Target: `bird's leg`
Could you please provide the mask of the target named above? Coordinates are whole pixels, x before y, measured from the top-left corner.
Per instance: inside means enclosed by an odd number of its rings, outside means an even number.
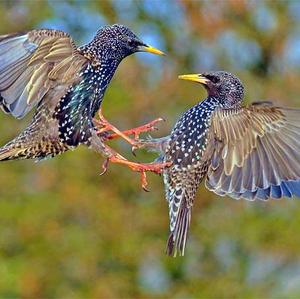
[[[101,135],[100,136],[108,131],[112,131],[117,135],[121,137],[127,141],[127,142],[133,146],[137,143],[136,142],[118,129],[107,121],[104,117],[102,113],[102,109],[100,108],[98,113],[99,117],[99,121],[97,120],[93,120],[97,123],[96,124],[100,126],[97,131],[97,135]],[[104,138],[105,140],[105,137]]]
[[[92,132],[92,136],[90,142],[90,147],[102,155],[106,157],[106,159],[102,165],[103,171],[101,174],[105,173],[108,167],[109,162],[119,163],[126,165],[133,170],[141,173],[141,178],[142,188],[147,191],[146,171],[150,171],[155,173],[160,174],[164,168],[168,167],[172,164],[170,162],[166,163],[141,163],[129,161],[107,145],[103,143],[103,141],[97,136],[96,132]]]
[[[162,118],[158,118],[148,123],[138,127],[131,129],[123,131],[121,131],[117,128],[108,122],[103,116],[101,108],[100,108],[98,113],[99,115],[99,120],[94,120],[96,124],[100,127],[97,131],[97,135],[101,136],[103,140],[109,140],[114,139],[120,137],[124,139],[130,144],[132,145],[134,149],[139,148],[139,142],[138,144],[139,136],[140,134],[144,132],[153,131],[158,129],[155,125],[159,122],[164,120]],[[128,137],[128,135],[134,135],[134,139]],[[108,131],[112,131],[114,133],[108,133]]]
[[[129,161],[118,153],[116,153],[111,156],[107,158],[103,165],[102,165],[104,172],[108,169],[107,168],[109,162],[118,163],[125,165],[132,169],[133,171],[140,172],[141,174],[141,183],[142,187],[145,191],[149,191],[147,188],[148,184],[147,182],[146,171],[150,171],[156,173],[156,174],[160,174],[164,168],[168,167],[172,164],[170,162],[160,163],[141,163]]]
[[[153,138],[150,136],[146,139],[140,139],[138,140],[138,144],[135,148],[133,145],[132,149],[133,153],[136,149],[146,149],[147,151],[154,152],[161,154],[164,154],[166,151],[169,143],[170,137],[171,136],[167,136],[158,138]]]
[[[158,122],[165,120],[162,118],[157,118],[152,121],[141,126],[126,130],[122,131],[122,133],[128,136],[129,135],[134,135],[134,140],[137,141],[139,140],[139,135],[142,133],[157,130],[159,129],[155,126]],[[112,133],[105,136],[104,135],[104,139],[109,140],[114,139],[119,137],[121,136],[115,133]]]

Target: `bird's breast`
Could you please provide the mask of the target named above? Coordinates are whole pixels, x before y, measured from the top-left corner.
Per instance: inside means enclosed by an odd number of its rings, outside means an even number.
[[[60,100],[55,110],[54,116],[58,121],[60,139],[69,146],[77,146],[80,144],[88,143],[91,133],[90,131],[93,126],[92,121],[93,112],[91,106],[92,108],[93,103],[98,96],[99,89],[91,83],[89,78],[83,78],[80,82],[72,86],[64,96]]]
[[[166,160],[173,162],[174,169],[191,171],[200,167],[204,164],[203,158],[208,147],[209,137],[208,135],[210,127],[212,114],[218,105],[213,105],[204,101],[196,105],[186,112],[182,116],[177,122],[171,134],[169,145],[166,155]]]

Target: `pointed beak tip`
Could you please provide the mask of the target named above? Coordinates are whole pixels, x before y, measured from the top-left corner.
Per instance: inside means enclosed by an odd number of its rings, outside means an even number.
[[[201,75],[202,74],[188,74],[186,75],[180,75],[179,74],[178,79],[192,81],[204,84],[205,85],[207,84],[209,80]]]
[[[196,81],[198,79],[198,75],[196,74],[186,74],[184,75],[179,75],[178,78],[182,80],[187,80]]]
[[[166,54],[160,50],[149,45],[144,45],[146,46],[141,47],[141,51],[151,53],[153,54],[165,56]]]

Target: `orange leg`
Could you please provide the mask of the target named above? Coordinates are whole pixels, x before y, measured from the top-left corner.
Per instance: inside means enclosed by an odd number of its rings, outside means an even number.
[[[121,131],[111,124],[104,118],[100,107],[99,114],[99,120],[94,120],[96,124],[100,127],[97,132],[97,135],[103,135],[104,140],[109,140],[121,137],[122,138],[124,139],[135,148],[138,148],[138,143],[139,135],[144,132],[153,131],[158,129],[154,126],[159,122],[164,120],[162,118],[158,118],[144,125],[131,129],[123,131]],[[128,135],[134,135],[134,139],[128,137]],[[112,133],[105,134],[109,131],[110,131],[114,132]]]
[[[94,120],[98,126],[99,125],[102,128],[98,129],[97,134],[100,135],[108,131],[112,131],[116,134],[124,139],[130,144],[133,146],[137,143],[135,141],[124,134],[118,129],[107,121],[104,117],[102,113],[102,109],[100,108],[98,113],[99,117],[99,122],[98,120]]]
[[[128,135],[134,135],[134,140],[137,141],[139,140],[139,135],[142,133],[151,131],[158,130],[158,128],[154,126],[159,122],[165,120],[161,118],[157,118],[150,122],[141,126],[133,128],[128,130],[122,131],[123,134]],[[108,140],[114,139],[120,137],[119,135],[115,133],[111,133],[104,137]]]
[[[141,183],[142,187],[145,191],[149,191],[147,188],[148,182],[147,184],[146,171],[150,171],[156,173],[156,174],[160,174],[164,168],[168,167],[172,164],[170,162],[166,163],[141,163],[129,161],[118,153],[111,150],[113,154],[105,160],[102,166],[103,170],[104,171],[100,174],[102,175],[107,171],[108,163],[110,162],[123,164],[127,166],[133,170],[133,171],[140,172],[141,174]]]

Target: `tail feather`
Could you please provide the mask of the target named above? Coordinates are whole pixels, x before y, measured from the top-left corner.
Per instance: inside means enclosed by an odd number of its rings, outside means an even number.
[[[23,140],[22,135],[20,135],[2,147],[0,149],[0,161],[12,160],[29,159],[34,159],[38,161],[50,158],[60,154],[68,150],[70,148],[65,145],[58,140],[56,140],[45,138],[41,140],[37,140],[33,141],[33,138],[26,138],[29,140]]]
[[[176,256],[178,252],[180,256],[184,255],[191,218],[191,206],[186,187],[180,185],[176,185],[173,189],[169,183],[168,185],[168,178],[169,177],[165,176],[165,180],[167,188],[166,189],[166,193],[169,204],[170,231],[169,240],[168,238],[166,253],[171,256]]]
[[[28,158],[28,155],[26,154],[27,150],[26,148],[15,147],[13,144],[8,144],[0,148],[0,161],[12,160],[19,159],[24,159]]]
[[[170,233],[167,244],[167,248],[166,251],[168,255],[173,256],[175,257],[178,252],[179,256],[184,256],[188,233],[190,225],[191,217],[191,207],[188,207],[185,202],[183,202],[180,208],[180,209],[175,226],[175,229]]]

